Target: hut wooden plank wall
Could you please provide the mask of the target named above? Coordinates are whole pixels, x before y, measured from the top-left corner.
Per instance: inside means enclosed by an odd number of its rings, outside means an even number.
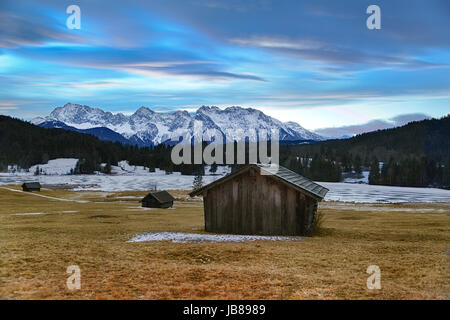
[[[284,235],[305,235],[309,234],[317,208],[317,203],[321,200],[328,190],[305,178],[300,176],[285,168],[280,167],[280,173],[275,175],[261,175],[261,165],[250,165],[235,173],[216,181],[211,184],[191,193],[191,196],[203,194],[204,200],[205,230],[209,232],[239,234]],[[310,188],[315,188],[316,193],[303,189],[292,181],[306,183]]]
[[[41,188],[41,186],[39,182],[25,182],[27,183],[23,183],[22,186],[23,191],[32,192],[39,192]]]

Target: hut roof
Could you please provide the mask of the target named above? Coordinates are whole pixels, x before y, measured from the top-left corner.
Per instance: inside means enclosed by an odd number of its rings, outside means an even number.
[[[154,198],[157,201],[162,204],[163,203],[165,203],[170,202],[175,200],[175,198],[166,191],[159,191],[157,192],[152,192],[145,196],[143,200],[147,199],[150,197]]]
[[[275,175],[280,178],[290,183],[311,193],[314,194],[323,199],[329,190],[326,188],[300,175],[284,167],[280,166],[278,171]]]
[[[251,168],[255,168],[261,171],[264,171],[267,176],[279,180],[296,189],[298,189],[312,196],[312,197],[320,200],[324,198],[326,194],[329,190],[326,188],[294,172],[284,167],[280,166],[274,171],[270,165],[256,164],[250,164],[235,172],[213,182],[201,188],[190,193],[190,196],[198,195],[211,188],[217,185],[235,177],[245,172]]]
[[[26,182],[22,184],[22,187],[31,188],[41,188],[41,186],[39,182]]]

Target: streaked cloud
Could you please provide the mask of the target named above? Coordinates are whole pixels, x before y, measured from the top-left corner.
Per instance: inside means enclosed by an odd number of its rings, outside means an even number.
[[[355,135],[373,131],[387,129],[405,125],[406,124],[414,121],[418,121],[431,118],[428,115],[419,113],[414,113],[408,114],[399,115],[390,119],[386,120],[378,119],[372,120],[364,124],[329,128],[316,129],[315,132],[322,135],[329,137],[350,137]]]
[[[269,38],[232,39],[230,41],[236,44],[246,46],[273,50],[286,55],[303,60],[322,63],[326,66],[317,69],[327,73],[344,72],[346,73],[366,69],[384,68],[405,69],[413,69],[439,67],[448,66],[448,64],[439,64],[418,59],[406,54],[400,55],[387,55],[380,52],[368,52],[352,47],[351,48],[332,44],[326,42],[314,41],[306,39],[291,39]]]
[[[0,110],[14,110],[19,108],[16,107],[8,106],[4,106],[0,104]]]

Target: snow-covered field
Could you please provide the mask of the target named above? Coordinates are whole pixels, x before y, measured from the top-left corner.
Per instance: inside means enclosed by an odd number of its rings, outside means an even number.
[[[194,176],[188,176],[175,173],[168,175],[163,171],[156,168],[156,172],[150,173],[147,168],[129,165],[125,162],[120,162],[118,166],[113,166],[111,175],[100,174],[90,175],[62,175],[61,172],[70,172],[71,166],[75,167],[76,159],[58,159],[49,161],[48,165],[38,166],[49,174],[34,176],[32,169],[28,172],[18,172],[0,173],[0,185],[11,184],[20,184],[31,181],[38,181],[44,185],[57,185],[75,190],[125,191],[126,190],[149,190],[155,187],[159,189],[181,189],[188,190],[192,189]],[[446,190],[431,188],[416,188],[381,186],[376,186],[358,183],[340,183],[318,182],[330,190],[324,200],[333,201],[378,203],[403,202],[450,202],[450,190]],[[230,172],[230,167],[219,167],[216,175],[210,175],[209,168],[205,170],[207,175],[203,177],[203,184],[208,184],[220,178]]]
[[[74,190],[90,190],[113,191],[140,190],[149,190],[156,186],[158,190],[167,189],[192,189],[194,176],[181,175],[180,173],[174,173],[170,175],[166,175],[163,171],[158,171],[154,173],[136,174],[106,175],[102,174],[92,175],[42,175],[38,176],[28,175],[10,175],[8,176],[0,175],[0,185],[11,184],[21,184],[24,182],[38,181],[43,185],[59,185],[62,187],[67,187]],[[219,176],[203,176],[203,183],[208,184],[221,177]]]
[[[446,190],[434,188],[419,188],[405,187],[383,186],[379,186],[363,184],[347,183],[340,183],[320,182],[318,183],[330,190],[326,195],[325,200],[350,202],[387,203],[412,202],[450,202],[450,190]]]
[[[21,184],[24,182],[39,181],[42,185],[58,185],[75,190],[90,190],[113,191],[140,190],[148,190],[157,187],[157,189],[192,189],[194,176],[181,175],[178,171],[169,175],[163,170],[156,169],[155,172],[149,172],[148,169],[142,166],[131,166],[125,161],[118,162],[118,166],[112,166],[111,170],[112,174],[108,175],[98,173],[93,175],[68,175],[77,163],[77,159],[56,159],[50,161],[46,164],[33,166],[27,171],[11,167],[11,171],[4,173],[0,173],[0,185],[11,184]],[[203,178],[203,184],[207,184],[212,182],[231,172],[231,168],[227,166],[218,166],[216,173],[212,174],[209,166],[206,166]],[[37,166],[43,172],[39,175],[34,175]]]
[[[255,241],[259,240],[268,241],[300,241],[303,239],[299,237],[266,236],[240,235],[230,235],[196,234],[192,233],[170,232],[155,232],[151,233],[145,233],[139,234],[132,238],[129,242],[163,241],[182,242],[180,243],[193,242],[232,242]]]
[[[26,175],[24,176],[34,175],[37,168],[40,174],[51,175],[66,175],[71,173],[71,170],[74,170],[78,159],[72,158],[65,158],[61,159],[57,159],[49,160],[47,164],[41,164],[32,166],[27,170],[20,169],[15,166],[8,166],[9,172],[7,173],[0,173],[0,175],[21,175],[19,176]]]

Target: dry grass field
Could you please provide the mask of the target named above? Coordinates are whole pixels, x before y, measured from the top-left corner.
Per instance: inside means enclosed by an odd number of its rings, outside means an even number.
[[[152,231],[203,232],[202,201],[188,199],[186,192],[176,191],[172,192],[178,199],[173,210],[154,209],[150,210],[140,209],[138,201],[145,192],[76,192],[64,190],[44,190],[37,195],[11,191],[0,187],[0,299],[449,299],[450,286],[449,258],[450,222],[450,203],[380,205],[332,203],[320,203],[319,210],[325,218],[319,235],[296,242],[191,243],[154,242],[131,243],[127,241],[138,233]],[[78,265],[81,270],[81,290],[69,291],[66,286],[68,265]],[[378,265],[381,270],[381,290],[370,290],[365,286],[368,275],[366,270],[369,265]],[[43,213],[29,216],[22,213]],[[19,186],[8,186],[15,189]]]

